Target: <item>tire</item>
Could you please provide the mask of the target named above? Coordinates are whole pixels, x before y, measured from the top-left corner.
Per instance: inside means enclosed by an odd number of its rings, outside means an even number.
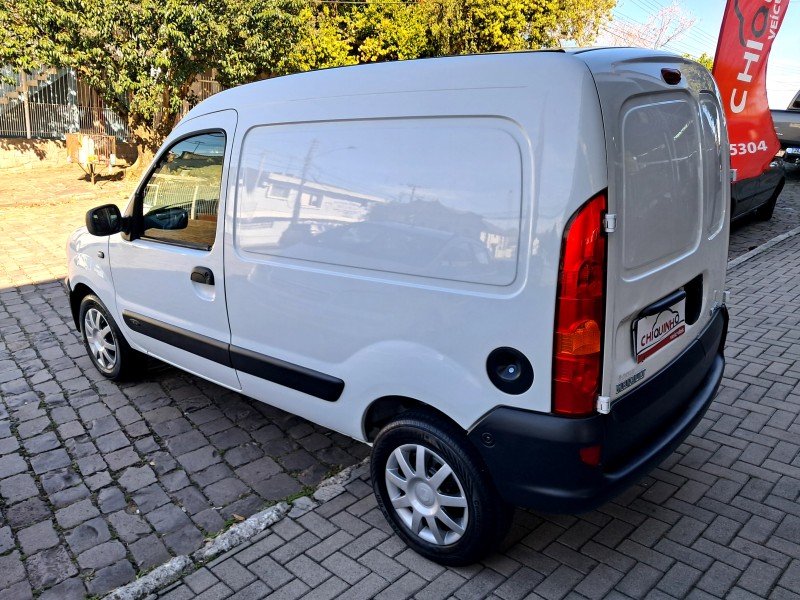
[[[754,211],[755,218],[760,221],[769,221],[772,217],[779,197],[785,184],[785,179],[778,186],[769,201]]]
[[[483,558],[499,544],[509,527],[513,510],[500,499],[480,458],[459,429],[442,418],[421,411],[408,411],[387,425],[379,434],[373,446],[371,462],[371,476],[378,504],[394,531],[417,553],[440,564],[451,566],[464,566]]]
[[[123,381],[131,378],[144,367],[146,356],[132,349],[122,335],[117,325],[102,302],[95,296],[90,294],[83,299],[80,305],[79,320],[82,338],[88,354],[97,370],[105,377],[114,381]]]

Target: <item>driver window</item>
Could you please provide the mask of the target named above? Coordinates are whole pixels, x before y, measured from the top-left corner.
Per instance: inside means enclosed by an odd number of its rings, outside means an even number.
[[[223,132],[209,132],[181,140],[163,154],[150,178],[145,185],[142,196],[142,237],[170,243],[210,250],[215,240],[225,145],[225,136]]]

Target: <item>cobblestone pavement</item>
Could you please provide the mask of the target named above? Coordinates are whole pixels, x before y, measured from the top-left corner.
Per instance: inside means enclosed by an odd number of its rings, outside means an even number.
[[[519,510],[503,552],[474,567],[448,570],[419,558],[398,542],[377,510],[365,475],[350,484],[346,492],[302,516],[283,519],[251,543],[242,545],[161,593],[165,598],[284,597],[480,598],[719,597],[800,598],[800,456],[798,324],[799,235],[736,267],[729,276],[733,296],[726,379],[712,410],[687,442],[650,477],[622,497],[595,512],[577,517],[558,517]],[[270,407],[249,400],[171,368],[154,367],[140,383],[115,385],[96,374],[74,329],[62,286],[65,238],[97,199],[80,198],[46,205],[4,208],[0,229],[0,395],[0,599],[79,598],[112,590],[173,556],[190,553],[229,522],[251,515],[269,502],[306,491],[334,469],[357,462],[369,453],[367,447]],[[796,177],[784,193],[772,224],[744,224],[734,231],[731,248],[755,246],[780,232],[782,215],[795,214],[800,188]]]
[[[794,229],[800,226],[800,165],[786,165],[786,185],[776,205],[773,217],[770,221],[762,222],[746,218],[733,224],[729,253],[729,259],[735,258],[757,247],[765,241]]]

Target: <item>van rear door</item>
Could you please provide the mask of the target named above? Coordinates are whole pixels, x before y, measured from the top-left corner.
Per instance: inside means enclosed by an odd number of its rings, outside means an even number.
[[[612,401],[656,374],[681,353],[708,324],[714,304],[722,302],[728,248],[729,164],[728,144],[717,89],[708,71],[698,64],[670,54],[628,49],[609,49],[578,53],[589,66],[596,82],[605,128],[609,171],[608,212],[617,219],[607,219],[608,239],[607,293],[602,394]]]

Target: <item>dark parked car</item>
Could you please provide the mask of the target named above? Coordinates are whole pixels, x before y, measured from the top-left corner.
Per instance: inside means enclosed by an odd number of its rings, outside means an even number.
[[[731,213],[733,221],[752,214],[756,219],[765,221],[771,219],[777,200],[785,184],[785,169],[783,159],[776,157],[770,164],[770,168],[759,176],[734,182],[731,187]]]

